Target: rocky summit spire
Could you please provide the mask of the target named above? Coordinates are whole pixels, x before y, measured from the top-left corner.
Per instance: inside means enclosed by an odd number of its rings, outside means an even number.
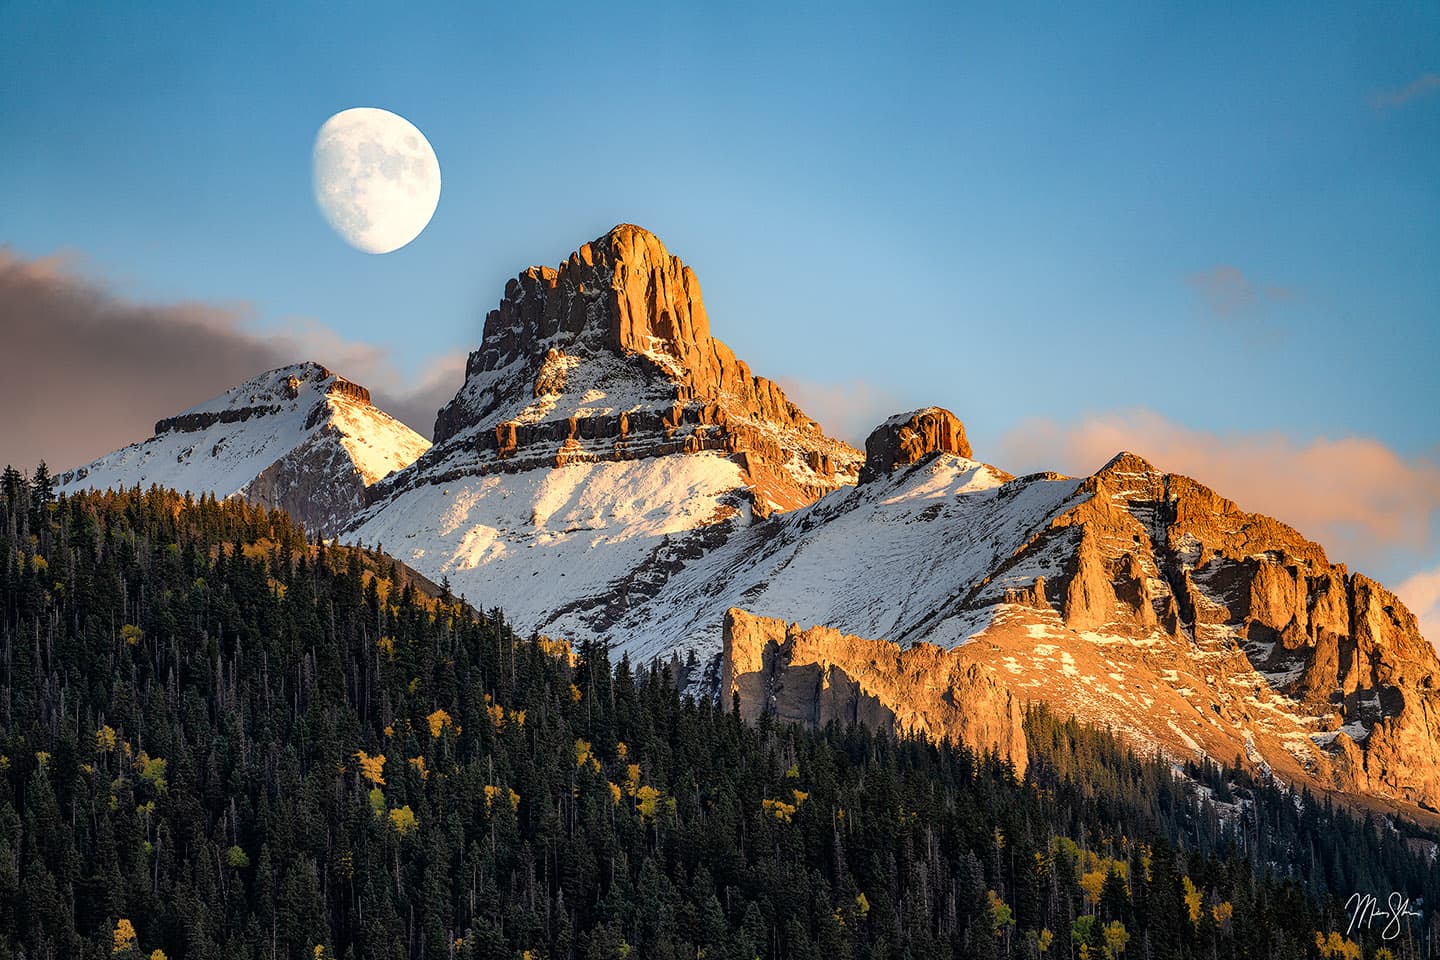
[[[575,251],[557,267],[532,266],[508,283],[501,304],[486,316],[482,345],[468,357],[466,383],[436,417],[434,458],[444,457],[452,441],[481,452],[482,469],[505,471],[593,459],[634,459],[674,453],[717,451],[736,457],[750,480],[753,505],[760,514],[801,505],[854,480],[861,460],[858,451],[828,436],[771,381],[755,375],[724,343],[712,337],[697,276],[650,231],[624,223]]]

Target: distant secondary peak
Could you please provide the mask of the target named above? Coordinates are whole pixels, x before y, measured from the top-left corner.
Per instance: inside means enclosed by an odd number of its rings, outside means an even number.
[[[932,406],[890,417],[870,434],[865,443],[866,460],[859,477],[859,482],[864,483],[888,474],[897,468],[915,463],[934,453],[946,453],[968,458],[973,455],[961,420],[945,408]]]
[[[203,430],[216,423],[244,422],[258,416],[277,414],[332,396],[345,397],[367,406],[371,405],[370,393],[366,388],[334,373],[322,364],[308,361],[276,368],[258,375],[228,390],[220,396],[156,423],[155,434]]]
[[[1144,458],[1130,451],[1120,451],[1098,471],[1096,475],[1131,474],[1147,474],[1159,472],[1156,467]]]

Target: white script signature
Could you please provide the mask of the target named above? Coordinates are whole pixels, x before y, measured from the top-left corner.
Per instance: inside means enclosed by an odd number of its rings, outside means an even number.
[[[1412,901],[1397,891],[1391,893],[1385,905],[1390,909],[1380,909],[1381,904],[1373,894],[1353,893],[1346,902],[1346,909],[1350,917],[1347,936],[1358,928],[1369,930],[1377,918],[1382,919],[1388,918],[1381,932],[1381,939],[1388,940],[1399,937],[1405,919],[1412,917],[1418,918],[1423,914],[1411,907]]]

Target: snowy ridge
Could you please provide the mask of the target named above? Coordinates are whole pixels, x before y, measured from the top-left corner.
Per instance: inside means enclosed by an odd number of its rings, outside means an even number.
[[[156,424],[156,435],[59,475],[59,491],[159,486],[197,494],[209,493],[221,498],[244,495],[273,506],[284,506],[306,523],[331,533],[364,502],[363,488],[412,462],[430,446],[420,435],[370,404],[368,391],[315,363],[301,363],[269,371]]]

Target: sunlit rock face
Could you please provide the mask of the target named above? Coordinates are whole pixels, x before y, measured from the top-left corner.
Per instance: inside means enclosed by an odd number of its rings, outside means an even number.
[[[904,649],[893,643],[850,636],[822,625],[806,628],[732,608],[725,616],[720,698],[723,708],[737,702],[741,718],[751,723],[765,715],[818,728],[833,721],[960,742],[981,753],[994,752],[1013,763],[1022,777],[1027,763],[1022,701],[1011,693],[991,666],[970,661],[961,651],[920,644]]]
[[[713,338],[695,271],[670,254],[655,235],[634,225],[621,225],[579,249],[557,267],[531,267],[508,283],[500,306],[487,314],[481,346],[469,356],[465,386],[437,415],[432,463],[455,463],[451,470],[512,472],[579,461],[626,460],[710,451],[733,457],[746,478],[751,509],[759,516],[802,505],[855,480],[861,460],[858,451],[828,436],[771,381],[756,375],[722,342]],[[454,455],[457,441],[473,456],[463,466]]]

